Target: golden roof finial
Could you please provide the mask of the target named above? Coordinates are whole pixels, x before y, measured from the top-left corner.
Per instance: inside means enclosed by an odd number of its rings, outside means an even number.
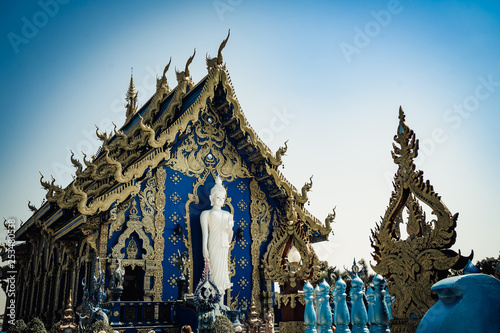
[[[133,67],[131,67],[131,77],[129,86],[126,97],[127,104],[126,105],[126,119],[125,123],[126,123],[130,120],[137,110],[137,102],[138,92],[136,91],[133,79]]]
[[[166,80],[166,74],[171,64],[171,60],[172,60],[170,56],[170,60],[169,63],[165,66],[162,77]]]
[[[223,61],[222,51],[227,43],[228,40],[230,35],[230,28],[228,31],[228,34],[226,38],[221,44],[218,51],[217,62],[218,65],[221,65]]]
[[[127,99],[133,98],[133,97],[137,95],[137,92],[135,88],[133,77],[133,67],[131,67],[131,77],[129,87],[127,93]]]
[[[32,212],[36,212],[38,209],[33,205],[32,205],[30,200],[28,200],[28,207]]]
[[[189,70],[189,66],[192,62],[196,53],[196,48],[194,48],[194,52],[192,56],[188,59],[186,64],[184,74],[185,72],[185,77],[189,77],[190,75]]]
[[[209,70],[217,66],[221,66],[223,62],[223,60],[222,51],[227,43],[228,40],[230,35],[230,30],[229,28],[227,37],[222,42],[219,47],[217,57],[213,58],[209,58],[208,53],[206,58],[207,68]]]

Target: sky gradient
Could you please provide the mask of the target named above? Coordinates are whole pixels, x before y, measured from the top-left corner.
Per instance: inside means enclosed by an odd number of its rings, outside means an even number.
[[[38,207],[45,194],[39,183],[39,171],[47,177],[54,176],[57,183],[66,187],[75,171],[69,160],[70,148],[81,161],[81,150],[91,156],[98,148],[94,124],[109,132],[114,121],[120,127],[125,119],[125,97],[132,67],[141,106],[154,92],[156,78],[172,56],[172,66],[167,75],[170,88],[177,86],[173,68],[183,69],[194,48],[198,51],[190,68],[195,83],[206,75],[205,54],[215,56],[220,43],[231,28],[231,36],[223,53],[238,99],[249,122],[273,152],[287,139],[289,147],[282,172],[298,189],[314,174],[314,183],[307,208],[322,221],[336,205],[337,216],[330,241],[316,245],[320,258],[337,267],[349,266],[354,258],[371,260],[370,231],[385,213],[392,189],[391,180],[397,168],[390,155],[398,123],[398,107],[403,106],[407,122],[420,140],[420,157],[415,161],[452,213],[459,212],[455,249],[467,255],[474,249],[476,259],[500,255],[500,224],[496,209],[499,200],[500,124],[500,3],[493,1],[320,1],[308,4],[297,1],[259,1],[237,0],[195,1],[42,1],[2,2],[0,10],[1,99],[0,104],[4,127],[0,133],[2,162],[0,166],[0,216],[26,221],[29,217],[28,199]]]

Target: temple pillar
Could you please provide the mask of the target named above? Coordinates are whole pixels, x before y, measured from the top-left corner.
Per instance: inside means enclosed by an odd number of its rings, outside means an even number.
[[[303,290],[304,282],[303,280],[297,280],[293,288],[289,282],[286,281],[278,297],[278,306],[281,310],[281,321],[279,324],[280,332],[286,333],[289,332],[305,332],[304,316],[305,306],[305,302]]]

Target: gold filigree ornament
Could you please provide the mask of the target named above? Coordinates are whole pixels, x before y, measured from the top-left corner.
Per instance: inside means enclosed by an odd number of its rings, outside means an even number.
[[[260,188],[256,180],[252,179],[250,183],[250,189],[251,197],[250,210],[251,220],[250,231],[252,239],[251,250],[252,272],[252,297],[255,301],[257,310],[259,313],[261,308],[260,299],[260,292],[261,294],[259,267],[260,257],[260,248],[262,244],[269,236],[269,226],[271,219],[271,214],[269,205],[265,193]]]
[[[127,257],[127,259],[135,259],[137,258],[138,250],[137,244],[133,237],[131,238],[126,249]]]
[[[154,272],[154,281],[153,292],[154,298],[153,300],[158,302],[162,300],[163,288],[163,270],[162,265],[164,258],[164,240],[163,233],[165,226],[165,216],[163,214],[166,202],[165,188],[166,178],[166,171],[163,166],[159,166],[156,170],[156,180],[157,188],[155,201],[157,214],[156,213],[154,223],[156,230],[156,235],[154,239],[154,248],[156,265],[156,269]]]
[[[302,321],[293,321],[283,322],[283,321],[279,323],[279,331],[283,333],[304,333],[306,329],[306,324]]]
[[[281,284],[290,283],[290,287],[295,287],[298,281],[317,281],[320,277],[320,262],[312,246],[304,229],[304,224],[300,219],[293,221],[289,221],[281,222],[279,230],[273,232],[272,240],[269,244],[266,252],[262,261],[265,267],[267,275],[273,282],[277,282]],[[296,269],[291,269],[287,263],[287,256],[293,245],[301,255],[301,262]]]
[[[299,302],[303,305],[305,305],[305,301],[304,294],[302,293],[295,293],[293,294],[278,294],[277,297],[278,308],[282,308],[282,305],[287,306],[289,303],[292,310],[296,307],[298,302]]]
[[[217,114],[209,110],[202,114],[199,120],[194,126],[190,134],[186,136],[184,140],[174,153],[173,158],[169,161],[171,168],[189,176],[199,177],[204,172],[206,168],[215,169],[218,175],[229,182],[239,178],[247,178],[251,176],[249,172],[235,148],[229,141]]]
[[[131,208],[130,209],[130,214],[126,223],[126,228],[124,232],[119,236],[117,243],[112,249],[112,258],[124,259],[125,255],[122,251],[125,247],[126,240],[130,238],[131,234],[135,232],[143,242],[142,247],[146,252],[141,259],[146,260],[153,260],[155,255],[153,248],[150,243],[150,239],[146,234],[143,227],[143,223],[139,220],[138,211],[136,205],[136,201],[134,200]]]
[[[123,203],[119,205],[118,204],[113,207],[110,211],[110,215],[109,220],[111,222],[109,230],[109,234],[108,237],[111,238],[114,232],[120,231],[122,227],[125,222],[125,214],[127,210],[131,207],[131,202],[130,200],[128,201]]]
[[[146,175],[145,186],[143,190],[138,193],[139,201],[142,214],[142,222],[144,226],[145,231],[150,234],[152,239],[154,239],[156,232],[154,224],[154,219],[156,212],[156,205],[155,200],[157,184],[155,179],[152,174],[152,170],[149,170]]]
[[[405,124],[405,115],[400,107],[397,134],[394,138],[392,157],[398,168],[393,181],[394,189],[387,209],[381,223],[372,230],[371,242],[374,249],[373,256],[377,263],[372,269],[387,278],[389,292],[395,299],[392,308],[393,318],[422,318],[425,313],[435,302],[431,294],[431,286],[439,280],[446,277],[450,268],[455,266],[463,256],[449,249],[454,243],[457,236],[455,230],[458,213],[452,216],[450,212],[432,186],[429,181],[424,181],[422,171],[417,170],[413,160],[418,156],[418,142],[413,131]],[[402,240],[399,230],[405,208],[408,212],[407,232],[408,238]],[[432,213],[436,218],[426,223],[426,216],[420,202],[430,207]]]

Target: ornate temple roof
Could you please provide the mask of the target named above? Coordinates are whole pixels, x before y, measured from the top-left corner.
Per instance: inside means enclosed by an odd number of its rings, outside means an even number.
[[[138,111],[136,107],[137,96],[132,77],[127,95],[127,118],[125,124],[118,130],[115,125],[114,134],[102,133],[96,128],[96,134],[103,143],[96,155],[89,159],[84,155],[83,165],[71,155],[71,161],[77,170],[74,179],[65,189],[56,185],[54,179],[47,181],[41,176],[40,183],[47,191],[45,204],[33,214],[29,220],[17,231],[16,238],[22,241],[27,230],[35,224],[57,240],[82,224],[89,223],[87,219],[94,215],[108,210],[113,203],[122,203],[128,196],[139,193],[141,181],[147,170],[155,168],[161,163],[169,163],[180,140],[191,131],[193,126],[208,109],[217,113],[229,137],[254,177],[268,190],[269,196],[279,201],[287,217],[287,201],[292,201],[299,218],[311,228],[314,241],[326,240],[331,230],[330,223],[333,219],[332,214],[327,218],[324,224],[306,210],[303,205],[308,201],[307,192],[312,188],[312,179],[299,190],[286,180],[278,169],[281,164],[281,157],[286,151],[286,144],[274,154],[259,137],[246,118],[236,97],[230,77],[222,58],[222,51],[230,35],[223,41],[219,48],[217,57],[206,59],[208,74],[195,85],[188,69],[195,56],[196,50],[186,63],[184,71],[176,72],[177,86],[171,90],[168,84],[166,74],[172,61],[165,67],[162,77],[157,80],[156,92]]]

